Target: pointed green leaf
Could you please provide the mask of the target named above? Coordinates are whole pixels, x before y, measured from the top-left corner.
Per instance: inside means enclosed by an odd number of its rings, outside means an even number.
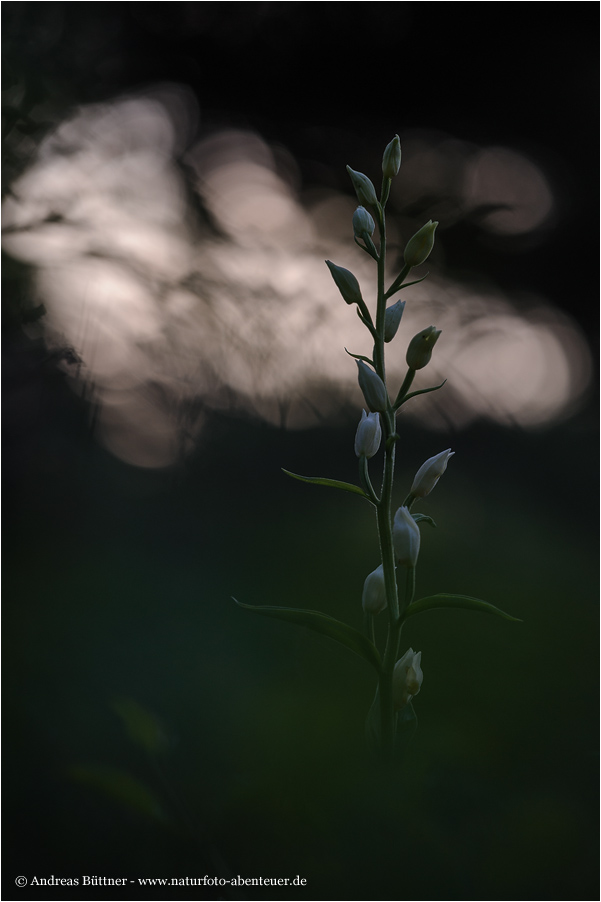
[[[436,523],[430,516],[419,513],[412,513],[411,515],[416,523],[418,523],[422,521],[426,522],[433,527],[436,527]]]
[[[369,364],[373,367],[375,366],[373,360],[365,356],[356,354],[350,353],[346,347],[345,352],[350,356],[356,359],[364,361]]]
[[[378,650],[362,633],[344,623],[318,611],[274,606],[257,606],[245,604],[233,599],[242,608],[270,617],[296,624],[315,631],[336,641],[349,649],[372,665],[379,672],[381,668],[381,660]]]
[[[404,284],[403,279],[406,274],[402,273],[400,275],[385,293],[385,299],[389,299],[391,296],[404,288],[417,284],[428,277],[429,273],[426,273],[422,278]]]
[[[419,279],[409,282],[405,282],[399,286],[395,289],[395,293],[407,287],[410,287],[423,281],[429,276],[429,272]]]
[[[440,608],[457,608],[477,611],[494,614],[509,621],[522,622],[519,618],[515,618],[489,603],[479,599],[461,595],[447,594],[437,594],[437,595],[425,597],[414,602],[407,608],[403,616],[403,620],[420,612]]]
[[[327,478],[319,477],[304,477],[282,468],[283,472],[295,479],[304,482],[319,485],[323,485],[332,487],[356,494],[366,499],[369,503],[373,503],[361,487],[344,482]]]
[[[419,395],[432,392],[441,389],[445,384],[447,380],[445,379],[443,382],[436,386],[411,392],[401,397],[400,401],[395,401],[394,409],[398,409],[403,404],[410,399]]]

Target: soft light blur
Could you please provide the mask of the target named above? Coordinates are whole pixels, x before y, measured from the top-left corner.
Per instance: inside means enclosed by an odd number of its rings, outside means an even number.
[[[81,109],[45,139],[32,165],[17,181],[4,205],[5,250],[35,267],[37,294],[48,311],[40,327],[50,349],[74,348],[79,365],[65,363],[76,389],[84,384],[97,405],[97,436],[113,454],[142,468],[172,465],[196,443],[206,409],[246,409],[269,421],[301,429],[315,424],[344,405],[361,409],[354,366],[343,350],[370,354],[367,331],[340,298],[323,262],[326,257],[353,270],[373,302],[374,265],[352,242],[353,201],[330,190],[313,190],[304,201],[293,157],[282,148],[270,148],[258,134],[225,129],[204,136],[184,158],[211,227],[197,214],[177,156],[199,119],[193,96],[179,87],[163,89]],[[429,428],[461,428],[481,417],[526,428],[544,426],[570,415],[578,406],[590,380],[589,347],[574,321],[551,307],[544,297],[507,297],[493,284],[452,281],[444,272],[445,228],[477,211],[478,227],[485,232],[522,235],[543,227],[553,212],[552,187],[536,164],[510,148],[479,148],[454,138],[424,134],[403,136],[403,168],[394,184],[390,223],[391,260],[420,223],[402,210],[424,194],[433,197],[432,215],[441,220],[429,279],[407,291],[401,335],[389,351],[388,373],[392,387],[405,376],[404,346],[412,335],[431,323],[444,332],[429,366],[419,377],[416,388],[449,380],[443,394],[431,394],[405,410]]]

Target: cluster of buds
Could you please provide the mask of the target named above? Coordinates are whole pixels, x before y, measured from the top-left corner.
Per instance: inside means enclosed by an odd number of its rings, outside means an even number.
[[[415,474],[409,495],[392,517],[395,448],[400,439],[396,426],[400,406],[416,395],[435,391],[445,384],[409,391],[417,372],[428,365],[441,331],[431,324],[412,338],[406,352],[407,373],[393,402],[389,397],[386,376],[385,344],[394,340],[404,314],[405,300],[387,305],[390,298],[402,289],[423,280],[405,281],[410,270],[425,263],[432,251],[438,223],[430,220],[409,239],[404,251],[404,266],[386,290],[386,207],[393,180],[401,166],[401,145],[397,134],[386,147],[382,159],[382,186],[379,199],[372,181],[362,173],[347,167],[359,203],[352,220],[355,243],[377,263],[377,298],[375,315],[363,298],[359,282],[352,272],[327,260],[327,266],[345,303],[353,306],[374,342],[371,356],[349,353],[357,361],[359,386],[366,404],[356,429],[354,449],[357,456],[361,486],[323,477],[306,477],[284,471],[303,482],[334,487],[360,496],[375,508],[382,563],[365,577],[362,595],[365,634],[316,610],[240,605],[245,608],[311,628],[349,648],[373,666],[378,675],[378,690],[366,723],[369,743],[381,748],[386,763],[393,763],[414,731],[416,720],[410,701],[420,692],[422,684],[421,653],[410,648],[398,658],[402,625],[409,616],[440,606],[485,610],[515,620],[492,605],[473,597],[445,594],[415,598],[416,570],[421,545],[420,521],[435,525],[431,517],[410,511],[415,500],[428,497],[444,473],[454,452],[447,448],[425,461]],[[384,445],[383,476],[379,495],[369,476],[369,462]],[[388,630],[382,655],[375,627],[375,615],[387,610]],[[378,224],[379,248],[371,240]],[[404,578],[404,592],[397,587],[397,575]]]
[[[379,202],[373,184],[367,176],[346,166],[359,203],[352,220],[355,241],[378,260],[372,240],[376,224],[367,207],[374,209],[381,218],[390,190],[391,180],[398,174],[401,163],[400,139],[396,134],[384,151],[382,162],[382,196]],[[376,370],[358,358],[358,381],[369,412],[363,410],[355,438],[355,452],[363,465],[378,452],[382,438],[382,422],[392,411],[386,385]],[[408,506],[403,505],[395,512],[392,535],[396,564],[409,568],[416,568],[421,538],[419,527]],[[422,683],[421,654],[409,649],[395,665],[392,686],[394,707],[398,712],[419,692]],[[400,289],[405,273],[427,260],[433,248],[438,223],[430,220],[407,242],[404,253],[404,272],[390,288],[386,298]],[[424,498],[431,492],[446,469],[453,452],[448,448],[426,461],[416,473],[407,505],[415,498]],[[441,331],[430,325],[412,338],[406,353],[406,361],[410,371],[420,370],[428,364]],[[366,614],[375,615],[388,608],[383,567],[382,564],[365,578],[361,605]],[[359,305],[361,318],[368,316],[357,279],[347,270],[326,261],[345,303]],[[397,301],[385,310],[381,340],[391,342],[397,333],[405,307],[405,301]]]

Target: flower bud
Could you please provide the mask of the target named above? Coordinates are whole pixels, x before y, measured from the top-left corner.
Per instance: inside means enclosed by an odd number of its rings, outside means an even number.
[[[393,541],[395,556],[399,564],[402,564],[409,567],[415,567],[419,552],[421,537],[418,525],[416,524],[407,507],[403,506],[397,510],[394,518],[393,527]]]
[[[364,207],[360,206],[354,211],[352,223],[355,237],[365,239],[372,236],[375,230],[375,223],[372,217]]]
[[[415,476],[411,489],[411,494],[418,498],[423,498],[427,496],[435,486],[447,467],[448,461],[454,453],[450,448],[434,456],[429,459],[420,467]]]
[[[399,326],[405,307],[406,301],[398,301],[393,305],[385,310],[384,342],[390,342],[395,336]]]
[[[383,567],[381,564],[380,566],[366,577],[363,588],[362,605],[364,612],[368,614],[376,615],[385,609],[387,605]]]
[[[384,151],[382,163],[382,169],[384,177],[391,179],[398,174],[401,163],[401,148],[399,136],[395,135]]]
[[[363,409],[361,419],[356,432],[355,442],[354,446],[357,457],[364,455],[368,460],[378,452],[382,436],[379,413],[367,413]]]
[[[388,409],[389,401],[385,385],[379,376],[369,367],[362,361],[358,360],[358,381],[368,407],[373,412],[384,412]]]
[[[429,326],[416,335],[410,342],[406,354],[406,362],[410,369],[417,370],[423,368],[428,364],[431,358],[433,348],[441,334],[441,330],[437,330],[434,326]]]
[[[434,235],[438,222],[430,220],[410,239],[405,248],[404,257],[405,264],[411,267],[417,266],[423,263],[427,259],[431,252],[434,245]]]
[[[349,270],[333,264],[330,260],[325,261],[336,284],[343,298],[347,304],[359,303],[362,299],[359,283],[355,276]]]
[[[370,179],[362,173],[353,170],[348,164],[346,168],[352,181],[358,200],[361,205],[377,205],[378,202],[374,186]]]
[[[421,652],[415,653],[411,647],[396,664],[393,672],[392,685],[393,704],[397,711],[406,706],[411,699],[419,693],[423,680],[423,675],[421,667]]]

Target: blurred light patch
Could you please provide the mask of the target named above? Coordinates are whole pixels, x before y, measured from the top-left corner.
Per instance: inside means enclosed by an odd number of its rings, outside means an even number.
[[[553,200],[550,187],[539,167],[520,154],[506,148],[486,148],[477,153],[466,174],[465,196],[469,206],[483,211],[481,223],[484,228],[500,234],[522,234],[538,228],[545,223],[553,208]]]
[[[295,162],[283,148],[271,148],[255,133],[222,130],[205,136],[184,155],[186,180],[180,154],[197,130],[198,111],[189,92],[165,85],[151,93],[81,109],[41,143],[34,164],[15,182],[3,208],[5,251],[35,267],[36,303],[43,302],[48,314],[38,323],[50,348],[72,347],[83,363],[65,369],[74,386],[95,398],[97,437],[119,458],[141,467],[166,467],[178,461],[199,438],[206,409],[241,409],[292,428],[307,428],[347,406],[362,408],[354,364],[343,350],[370,354],[367,331],[340,298],[324,263],[325,257],[354,271],[370,299],[374,264],[353,244],[350,220],[355,205],[349,197],[313,188],[301,199]],[[493,287],[472,288],[447,281],[434,270],[431,278],[408,291],[401,339],[389,349],[389,373],[393,383],[403,380],[406,341],[430,323],[444,330],[430,366],[417,377],[416,388],[450,379],[443,392],[427,395],[402,410],[432,428],[460,427],[480,417],[523,427],[539,427],[571,414],[590,381],[589,347],[574,322],[551,308],[544,298],[509,299]],[[390,243],[399,246],[420,225],[409,211],[429,197],[429,213],[449,225],[478,208],[482,229],[515,234],[538,228],[548,217],[553,205],[550,187],[535,165],[510,149],[479,149],[456,139],[423,136],[405,141],[401,185],[409,207],[401,208],[398,191],[391,207]],[[444,253],[444,229],[437,232],[437,253]]]

